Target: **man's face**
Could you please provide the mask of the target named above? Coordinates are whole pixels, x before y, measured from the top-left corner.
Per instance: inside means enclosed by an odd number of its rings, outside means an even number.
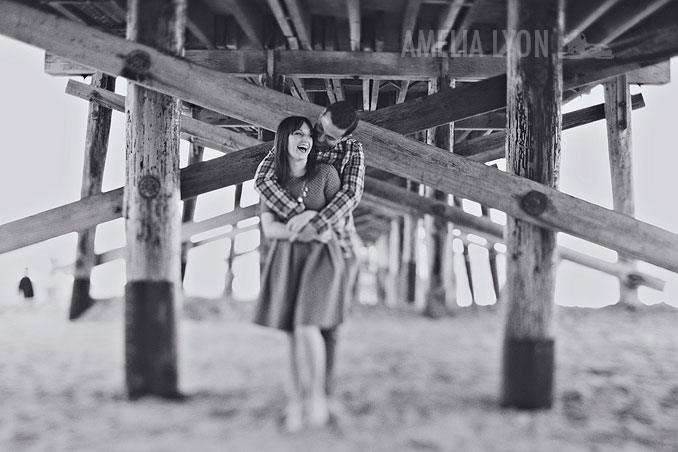
[[[326,150],[335,146],[340,142],[346,139],[344,136],[346,129],[340,129],[332,123],[331,113],[327,112],[323,112],[320,116],[314,128],[314,140],[316,147],[320,150]]]

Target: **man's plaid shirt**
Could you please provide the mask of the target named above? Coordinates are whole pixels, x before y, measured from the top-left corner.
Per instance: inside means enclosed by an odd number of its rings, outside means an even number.
[[[319,234],[330,228],[334,229],[338,236],[339,242],[346,256],[352,256],[351,235],[355,229],[351,213],[361,199],[364,187],[365,167],[363,148],[361,143],[352,139],[348,139],[339,143],[334,147],[324,151],[317,151],[317,161],[333,165],[338,171],[342,183],[340,191],[333,198],[310,222]],[[305,210],[304,204],[291,197],[279,184],[275,175],[274,166],[274,150],[271,150],[259,165],[255,177],[255,188],[261,197],[283,223]]]

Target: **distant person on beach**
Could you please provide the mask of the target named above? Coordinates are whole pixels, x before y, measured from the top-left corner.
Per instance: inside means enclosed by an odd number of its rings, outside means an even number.
[[[346,290],[346,258],[343,251],[340,236],[346,229],[342,222],[339,231],[333,227],[312,226],[311,220],[320,214],[342,193],[342,182],[335,167],[320,161],[319,152],[314,145],[313,128],[309,119],[301,117],[290,117],[283,120],[277,129],[274,149],[270,154],[275,181],[281,191],[292,201],[301,205],[305,221],[293,216],[301,226],[278,215],[262,195],[262,229],[267,238],[273,240],[263,269],[259,301],[255,314],[255,323],[281,329],[289,333],[291,366],[290,398],[284,417],[284,426],[289,430],[299,430],[306,425],[317,426],[326,424],[329,419],[326,378],[328,361],[326,346],[321,330],[334,332],[343,319]],[[359,189],[361,193],[364,165],[357,175],[361,178]],[[266,163],[265,159],[260,166],[259,174]]]
[[[32,300],[34,296],[33,284],[29,276],[28,268],[27,267],[24,275],[19,282],[18,291],[22,293],[24,299],[28,300]]]

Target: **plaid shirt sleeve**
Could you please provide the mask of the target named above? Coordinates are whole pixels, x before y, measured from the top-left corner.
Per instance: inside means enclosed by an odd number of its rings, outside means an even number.
[[[347,147],[346,152],[348,156],[348,160],[341,173],[341,188],[328,204],[309,222],[319,234],[337,224],[351,213],[361,199],[364,187],[365,171],[365,162],[362,144],[355,140],[351,140],[346,142]]]
[[[281,222],[286,222],[294,216],[304,211],[304,205],[293,198],[284,190],[277,180],[274,169],[274,153],[272,149],[258,166],[255,176],[255,189],[267,206],[277,215]]]

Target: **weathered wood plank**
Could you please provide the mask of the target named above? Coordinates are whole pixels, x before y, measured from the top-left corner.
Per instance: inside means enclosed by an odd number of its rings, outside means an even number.
[[[288,13],[293,24],[302,49],[305,50],[312,50],[311,41],[311,19],[310,10],[304,0],[284,0],[287,8]]]
[[[226,129],[208,124],[185,115],[181,116],[181,130],[191,136],[201,138],[203,143],[212,148],[219,151],[226,152],[245,148],[257,145],[259,141],[249,136]],[[121,95],[69,79],[65,92],[74,96],[100,104],[120,112],[124,112],[125,97]]]
[[[280,28],[287,41],[290,50],[299,50],[299,42],[286,16],[282,6],[281,0],[267,0],[269,5]]]

